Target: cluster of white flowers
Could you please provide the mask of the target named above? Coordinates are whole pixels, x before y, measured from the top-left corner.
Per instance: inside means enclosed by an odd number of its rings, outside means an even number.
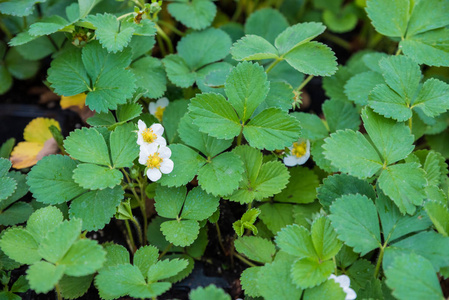
[[[285,165],[291,167],[304,164],[309,158],[310,156],[310,144],[309,140],[303,140],[301,139],[296,142],[290,147],[287,148],[290,150],[290,154],[289,154],[284,157],[283,161]]]
[[[354,290],[350,288],[350,279],[348,276],[344,275],[336,276],[333,274],[332,273],[328,279],[328,280],[332,279],[337,283],[338,283],[345,293],[346,293],[345,300],[352,300],[356,299],[357,296]]]
[[[156,181],[160,179],[163,174],[168,174],[173,170],[174,164],[170,158],[171,156],[171,150],[166,145],[166,141],[162,136],[164,128],[160,123],[156,123],[147,128],[146,124],[141,119],[138,122],[138,137],[137,142],[140,147],[139,163],[146,166],[146,174],[151,181]]]

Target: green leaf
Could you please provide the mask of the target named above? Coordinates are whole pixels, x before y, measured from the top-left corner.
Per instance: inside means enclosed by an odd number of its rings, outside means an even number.
[[[344,89],[348,99],[359,105],[367,105],[370,94],[377,85],[384,83],[384,79],[379,73],[372,71],[368,71],[356,75],[349,79],[345,85]],[[377,97],[379,99],[383,98]],[[380,91],[378,90],[376,93]]]
[[[146,92],[145,96],[151,98],[157,98],[162,96],[165,92],[167,88],[167,83],[166,74],[161,61],[156,58],[152,57],[144,57],[136,61],[131,64],[130,68],[134,75],[136,79],[136,83],[137,87],[145,88],[149,92]]]
[[[33,212],[34,211],[32,206],[28,203],[22,202],[17,202],[13,204],[6,210],[2,211],[2,213],[0,213],[0,224],[6,226],[10,225],[14,225],[25,222],[28,218]]]
[[[288,115],[288,114],[277,108],[270,108],[259,113],[256,117],[252,118],[248,124],[244,126],[243,133],[249,144],[253,147],[260,149],[265,149],[269,150],[282,149],[292,145],[299,137],[301,128],[299,122],[293,117]]]
[[[402,214],[403,213],[413,214],[416,210],[416,205],[421,205],[425,197],[424,187],[427,183],[425,176],[425,172],[421,169],[417,163],[406,163],[404,164],[399,164],[390,166],[382,172],[378,180],[380,187],[385,194],[390,197],[399,208]]]
[[[178,218],[179,214],[181,211],[185,201],[187,191],[186,188],[187,187],[171,188],[160,186],[158,186],[156,190],[155,201],[155,208],[159,216],[166,218],[171,218],[173,219]]]
[[[79,15],[80,19],[81,19],[87,16],[89,13],[101,0],[79,0]]]
[[[334,265],[333,261],[326,260],[322,262],[315,258],[310,258],[306,257],[298,260],[291,266],[291,276],[295,284],[300,287],[304,289],[313,287],[325,281],[332,273],[334,269]]]
[[[414,147],[413,142],[414,142],[414,138],[410,131],[409,127],[402,123],[398,123],[393,120],[387,119],[371,111],[371,110],[367,108],[362,111],[362,117],[364,124],[366,130],[374,144],[379,151],[386,165],[392,164],[406,157],[413,151]]]
[[[182,38],[178,45],[177,44],[178,55],[183,58],[191,70],[196,70],[205,65],[225,58],[228,54],[232,43],[230,37],[222,30],[213,28],[209,28],[203,31],[191,33]]]
[[[316,188],[318,188],[319,184],[318,176],[311,170],[307,168],[298,166],[297,167],[289,168],[290,177],[291,179],[286,188],[282,190],[282,192],[274,196],[274,200],[279,202],[300,203],[310,203],[314,201],[316,197]]]
[[[174,244],[174,245],[183,247],[191,245],[197,237],[199,233],[199,225],[197,221],[191,220],[182,220],[180,221],[174,220],[170,221],[167,221],[161,224],[161,230],[164,235],[169,242]]]
[[[358,18],[357,18],[355,5],[348,4],[337,13],[329,10],[325,10],[322,15],[323,21],[328,28],[332,31],[338,33],[342,33],[350,31],[354,29],[358,22]]]
[[[276,252],[274,244],[270,241],[259,237],[253,236],[245,236],[237,239],[234,245],[236,249],[239,253],[242,253],[251,260],[256,261],[262,263],[271,263]]]
[[[239,156],[233,153],[227,152],[216,157],[210,162],[203,166],[198,172],[198,184],[208,193],[210,193],[215,196],[224,196],[230,194],[239,187],[239,183],[242,178],[242,174],[244,171],[243,164]]]
[[[413,11],[412,12],[407,30],[407,36],[411,36],[423,32],[438,28],[447,26],[449,24],[447,19],[445,16],[449,13],[449,9],[447,5],[446,1],[430,0],[432,1],[417,2]],[[430,14],[433,18],[429,18]]]
[[[163,176],[159,181],[160,184],[166,186],[173,186],[178,187],[184,185],[193,180],[199,169],[206,163],[206,159],[199,154],[195,151],[188,147],[181,144],[173,144],[169,146],[172,152],[172,156],[169,158],[174,162],[174,167],[172,172]]]
[[[326,127],[321,119],[317,115],[308,113],[300,112],[293,112],[291,115],[297,118],[301,125],[301,136],[305,139],[312,141],[318,140],[327,137],[329,133]]]
[[[130,26],[124,26],[120,22],[115,16],[111,14],[106,13],[104,14],[90,15],[86,20],[91,23],[96,27],[95,33],[97,38],[102,45],[110,52],[116,53],[118,51],[122,51],[124,47],[128,45],[134,32],[134,28]]]
[[[304,300],[323,299],[329,299],[342,300],[346,298],[346,294],[343,290],[338,283],[333,280],[327,280],[318,286],[305,290],[304,295]]]
[[[83,221],[83,230],[87,230],[89,231],[102,229],[105,225],[109,223],[110,219],[115,215],[117,207],[123,198],[124,192],[120,186],[117,186],[112,189],[96,190],[84,194],[72,201],[70,209],[70,218],[81,218]]]
[[[317,258],[318,256],[311,238],[310,233],[305,227],[296,225],[289,225],[284,228],[280,231],[277,234],[275,241],[278,247],[283,251],[287,253],[296,257],[306,257]]]
[[[449,92],[449,86],[448,84],[433,78],[431,78],[424,83],[413,103],[413,107],[419,107],[423,113],[432,118],[437,116],[445,112],[449,109],[448,98],[447,96]]]
[[[414,298],[437,299],[439,300],[444,299],[438,279],[431,263],[426,259],[414,253],[409,253],[396,258],[391,266],[385,270],[386,278],[387,276],[386,283],[393,291],[393,295],[398,299],[409,299]]]
[[[391,1],[389,0],[379,0],[375,1],[368,1],[366,9],[368,16],[371,20],[373,25],[378,32],[385,36],[398,37],[404,37],[406,32],[411,10],[409,1],[395,0]]]
[[[208,94],[200,94],[191,100],[189,107],[190,114],[193,119],[193,123],[199,127],[200,131],[208,134],[208,135],[222,139],[231,139],[239,134],[242,126],[235,110],[222,95],[218,94],[206,93]]]
[[[258,215],[260,214],[260,210],[256,208],[252,208],[248,210],[242,215],[241,219],[233,223],[233,227],[236,233],[239,237],[243,237],[244,229],[250,229],[253,233],[253,234],[257,235],[258,231],[254,224],[256,220]]]
[[[92,283],[94,275],[89,275],[80,277],[76,277],[64,275],[58,284],[61,290],[61,294],[63,298],[69,299],[73,299],[78,298],[85,294],[90,287]]]
[[[46,235],[60,224],[62,223],[63,219],[63,215],[59,209],[53,206],[48,206],[37,210],[32,214],[28,220],[26,229],[33,237],[38,243],[42,242]]]
[[[231,297],[227,294],[220,288],[218,288],[214,285],[212,284],[204,288],[203,287],[199,287],[191,291],[189,295],[189,299],[192,300],[206,300],[210,299],[219,300],[231,300]]]
[[[360,116],[356,108],[350,103],[345,102],[337,100],[328,100],[323,103],[322,108],[324,114],[330,131],[332,133],[338,130],[343,130],[347,129],[358,130],[360,126]]]
[[[276,48],[266,40],[260,36],[254,35],[245,35],[245,36],[232,45],[231,52],[233,59],[238,61],[247,60],[278,59],[278,52]]]
[[[275,204],[269,203],[265,203],[258,208],[261,210],[260,218],[271,232],[275,234],[285,226],[293,224],[293,215],[292,211],[293,205],[289,204],[273,203]]]
[[[62,259],[57,263],[66,267],[65,274],[72,276],[85,276],[94,273],[101,268],[106,258],[106,253],[101,246],[95,241],[87,239],[83,239],[75,242]]]
[[[70,24],[70,22],[63,18],[57,15],[53,15],[51,16],[45,17],[40,20],[40,21],[30,25],[29,29],[28,31],[30,35],[35,36],[49,35],[58,31]]]
[[[111,166],[109,154],[108,147],[104,138],[102,134],[94,128],[89,128],[83,127],[83,128],[71,132],[71,134],[66,138],[64,142],[64,146],[67,152],[74,158],[84,162],[97,164],[102,165]]]
[[[353,247],[355,252],[360,253],[362,256],[371,251],[382,246],[381,242],[379,225],[376,207],[375,206],[372,200],[363,195],[355,194],[357,195],[345,195],[337,199],[330,208],[331,214],[329,217],[337,233],[340,240],[344,241],[346,245]]]
[[[169,12],[175,19],[183,24],[187,27],[197,30],[203,29],[209,26],[212,22],[216,14],[217,9],[215,5],[212,1],[208,0],[194,0],[190,1],[186,0],[179,0],[169,4],[167,8]]]
[[[286,112],[288,112],[292,107],[292,103],[295,96],[293,92],[292,86],[288,83],[282,81],[276,82],[270,81],[270,89],[267,96],[263,102],[258,106],[253,115],[257,115],[258,114],[265,109],[273,107],[279,108]]]
[[[263,268],[261,267],[249,267],[244,270],[241,274],[240,279],[242,286],[243,290],[245,291],[245,295],[251,296],[252,297],[256,297],[261,296],[258,289],[258,285],[259,271]]]
[[[74,181],[82,187],[86,189],[96,190],[100,190],[106,188],[112,188],[115,186],[120,184],[123,177],[122,173],[118,170],[92,164],[79,164],[73,173],[73,177]]]
[[[170,260],[165,260],[159,261],[150,267],[148,271],[148,282],[152,282],[165,279],[174,276],[180,272],[187,267],[188,261],[184,259],[174,259]]]
[[[449,236],[449,211],[447,207],[443,204],[439,203],[435,201],[429,201],[424,204],[424,207],[428,216],[429,216],[438,232],[444,236],[446,237]]]
[[[191,70],[184,59],[178,55],[170,54],[163,58],[162,62],[165,66],[165,70],[170,81],[178,87],[187,88],[191,86],[195,83],[196,77],[196,73]]]
[[[128,250],[124,247],[120,245],[114,244],[107,244],[103,246],[106,251],[106,260],[102,268],[106,268],[112,266],[123,264],[129,264],[130,262],[130,256]]]
[[[153,246],[149,245],[140,248],[135,252],[133,260],[133,264],[139,268],[142,274],[148,274],[148,271],[152,265],[154,265],[157,261],[159,256],[159,252],[157,248]]]
[[[38,61],[32,61],[26,59],[14,48],[8,50],[5,59],[5,64],[7,69],[11,75],[18,79],[29,79],[35,76],[39,69],[40,65]]]
[[[178,129],[180,120],[184,116],[188,109],[187,109],[189,101],[187,100],[182,99],[171,102],[164,111],[162,123],[165,129],[165,133],[169,144],[176,143],[180,141],[178,135]]]
[[[115,168],[120,168],[129,167],[133,166],[133,161],[138,157],[139,153],[139,148],[137,144],[137,135],[133,132],[136,128],[132,123],[128,123],[117,127],[110,135],[110,141],[111,157],[113,164]]]
[[[258,274],[259,276],[257,282],[258,289],[263,298],[269,300],[281,300],[300,299],[303,291],[294,284],[290,273],[291,261],[285,260],[275,260],[275,261],[262,267]]]
[[[286,18],[277,10],[270,8],[265,8],[256,11],[249,16],[246,21],[244,30],[246,34],[249,34],[259,36],[265,39],[270,43],[273,44],[277,36],[287,28],[289,24]]]
[[[377,152],[364,136],[359,131],[355,132],[351,130],[346,130],[334,133],[329,137],[324,140],[325,142],[322,147],[325,158],[331,161],[332,165],[336,167],[341,171],[360,178],[365,178],[370,177],[380,170],[383,165],[382,161]]]
[[[34,10],[34,5],[38,2],[44,2],[47,0],[19,0],[17,1],[12,1],[4,2],[0,3],[0,12],[4,14],[22,17],[30,15]]]
[[[27,178],[27,183],[30,187],[30,190],[37,201],[49,204],[57,204],[66,202],[84,193],[86,190],[79,186],[72,178],[73,172],[77,166],[77,163],[68,156],[55,155],[51,155],[42,158],[32,169]],[[76,134],[76,132],[72,132],[72,134]]]
[[[193,258],[187,254],[174,254],[170,255],[166,255],[166,258],[180,258],[184,259],[188,261],[188,264],[186,268],[181,271],[177,274],[171,277],[166,279],[166,281],[173,283],[179,282],[191,274],[194,268],[195,263]],[[194,247],[195,243],[194,244],[190,247]],[[201,237],[201,232],[200,235]],[[199,240],[198,238],[197,241]]]
[[[344,195],[357,194],[364,195],[373,200],[376,198],[376,194],[371,184],[364,180],[362,180],[352,176],[344,174],[337,174],[330,176],[323,180],[323,184],[317,188],[317,197],[324,208],[327,211],[334,201]]]
[[[1,67],[0,65],[0,94],[4,94],[5,93],[11,88],[13,81],[12,75],[10,73],[7,69],[6,66],[2,65]]]
[[[142,109],[143,110],[141,105],[137,103],[129,103],[118,106],[116,113],[118,121],[121,122],[126,122],[138,117],[142,113]],[[109,113],[108,116],[110,116]]]
[[[328,218],[324,217],[320,217],[317,219],[315,219],[311,229],[311,238],[316,252],[320,261],[324,260],[328,260],[337,255],[341,248],[342,244],[337,238],[337,234],[331,224]]]
[[[334,52],[327,46],[318,42],[308,42],[296,47],[285,54],[284,55],[285,60],[294,68],[300,72],[316,76],[332,76],[337,70],[337,64]]]
[[[28,231],[22,228],[10,228],[3,233],[0,242],[0,246],[3,252],[10,258],[22,264],[32,264],[38,261],[43,257],[37,251],[39,244]]]
[[[292,51],[300,46],[305,44],[325,31],[325,27],[322,23],[310,22],[308,23],[299,23],[293,26],[289,27],[280,34],[278,36],[275,41],[275,45],[278,50],[280,54],[285,55]]]
[[[12,178],[6,176],[0,178],[0,200],[2,200],[6,199],[13,194],[17,186],[17,182]]]
[[[54,265],[50,263],[43,261],[39,261],[28,268],[26,277],[29,283],[31,289],[38,293],[46,293],[53,289],[58,282],[63,276],[65,267],[61,265]]]
[[[198,70],[196,78],[196,84],[199,89],[204,93],[210,92],[225,95],[223,86],[226,78],[229,74],[233,67],[232,65],[227,62],[223,61],[224,62],[218,62],[207,65],[199,70]],[[212,82],[208,81],[212,78]]]
[[[20,199],[28,193],[29,189],[29,188],[26,182],[26,176],[20,172],[15,171],[11,171],[6,175],[9,177],[13,179],[17,182],[17,187],[13,194],[6,199],[7,200],[0,201],[0,209],[3,210],[13,203]]]
[[[182,208],[182,212],[180,217],[183,219],[187,219],[200,221],[208,218],[217,210],[219,203],[219,198],[208,194],[199,187],[194,187],[188,194]]]
[[[263,68],[259,65],[248,62],[244,62],[238,64],[230,73],[226,80],[225,87],[225,91],[229,102],[236,111],[242,121],[245,122],[250,118],[255,110],[267,96],[269,89],[269,83],[267,80],[267,76]]]
[[[106,113],[98,113],[98,112],[92,117],[88,118],[86,122],[90,125],[93,126],[108,126],[113,125],[117,122],[115,117],[110,110]]]

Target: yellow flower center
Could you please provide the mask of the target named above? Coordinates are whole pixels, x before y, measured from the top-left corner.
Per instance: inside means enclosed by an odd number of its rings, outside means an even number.
[[[149,155],[148,159],[147,160],[147,164],[146,162],[147,167],[151,169],[155,168],[159,169],[163,160],[160,156],[159,158],[159,153],[157,152],[152,155]]]
[[[307,146],[306,142],[300,142],[302,143],[295,142],[294,144],[293,142],[292,154],[299,158],[305,155],[307,151]]]
[[[148,128],[146,128],[142,133],[143,140],[148,143],[152,143],[156,140],[157,136],[153,131],[152,129]]]
[[[158,106],[156,109],[155,116],[159,121],[162,121],[163,114],[165,110],[165,107]]]

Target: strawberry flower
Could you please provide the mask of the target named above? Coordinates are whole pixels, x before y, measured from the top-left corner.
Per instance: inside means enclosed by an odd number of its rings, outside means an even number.
[[[345,300],[352,300],[356,299],[357,296],[354,290],[349,287],[350,285],[350,278],[346,275],[335,276],[334,274],[331,274],[329,278],[328,277],[329,280],[332,279],[337,283],[338,283],[343,290],[346,294]]]
[[[139,163],[146,166],[146,174],[149,179],[154,182],[160,179],[163,174],[167,174],[173,171],[174,163],[170,159],[171,151],[168,147],[159,145],[155,143],[148,145],[144,145],[140,147]]]
[[[284,164],[287,166],[291,167],[304,164],[309,158],[310,156],[310,144],[309,140],[304,140],[300,139],[290,147],[287,148],[290,150],[290,154],[285,156],[283,160]]]
[[[160,122],[162,122],[163,114],[165,110],[169,103],[169,100],[165,97],[159,99],[155,102],[150,102],[149,105],[149,110],[150,114],[154,115]]]
[[[146,146],[150,145],[154,143],[158,145],[165,146],[166,146],[166,140],[162,137],[163,131],[164,133],[164,128],[161,124],[157,123],[153,124],[148,129],[146,125],[142,120],[138,120],[138,135],[137,144],[141,146]]]

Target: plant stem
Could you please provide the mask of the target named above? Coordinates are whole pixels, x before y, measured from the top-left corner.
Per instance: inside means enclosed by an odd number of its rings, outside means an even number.
[[[220,246],[224,254],[226,253],[222,240],[222,237],[221,232],[217,221],[215,224],[217,232],[217,236],[219,243]]]
[[[336,277],[337,275],[337,270],[338,272],[337,268],[336,257],[335,256],[331,259],[333,259],[334,265],[335,269],[334,267],[334,273]]]
[[[172,248],[173,244],[174,243],[170,243],[159,256],[158,260],[159,259],[160,259]]]
[[[170,23],[167,22],[162,20],[158,20],[158,24],[159,23],[164,26],[171,30],[172,31],[176,34],[182,37],[186,35],[185,34]]]
[[[377,278],[379,274],[380,267],[382,263],[384,252],[384,250],[387,245],[386,243],[380,248],[380,252],[375,269],[374,276],[374,278]]]
[[[279,58],[278,58],[269,65],[265,72],[268,73],[281,61],[283,60]]]
[[[56,284],[55,288],[57,295],[58,300],[63,300],[60,290],[59,284]]]
[[[165,45],[164,45],[160,35],[156,35],[156,38],[161,52],[163,57],[164,55],[164,58],[167,54],[165,47]]]
[[[133,253],[135,252],[137,248],[136,247],[133,236],[128,220],[123,220],[125,221],[125,225],[128,233],[129,242],[132,249]]]
[[[410,117],[410,119],[408,121],[408,125],[410,129],[411,132],[412,130],[412,117]]]
[[[140,225],[137,220],[136,220],[134,216],[133,217],[131,220],[135,226],[138,232],[139,241],[141,246],[145,245],[143,243],[143,239],[142,230]]]
[[[234,252],[234,256],[236,257],[243,262],[248,265],[252,267],[256,267],[258,265],[256,265],[245,258],[237,253]]]
[[[399,47],[396,52],[395,55],[396,56],[400,55],[402,53],[402,49]]]
[[[311,81],[311,79],[315,76],[313,75],[309,75],[300,85],[296,90],[297,91],[299,91],[303,89],[307,83]]]
[[[237,21],[241,14],[243,10],[243,4],[244,0],[241,0],[237,1],[237,6],[234,14],[231,19],[231,22],[233,22]]]
[[[140,199],[139,204],[144,222],[144,233],[143,240],[145,245],[146,245],[147,239],[147,234],[148,220],[146,212],[146,201],[145,188],[144,183],[143,183],[140,181],[138,181],[140,190]]]
[[[119,20],[120,20],[134,14],[134,12],[129,12],[131,13],[127,13],[117,18]]]
[[[240,146],[242,141],[243,131],[243,127],[244,129],[243,123],[241,129],[241,130],[237,138],[237,146]]]
[[[331,34],[327,32],[322,33],[322,37],[330,41],[347,50],[350,51],[352,48],[351,44],[345,40],[335,35]]]
[[[50,35],[46,35],[46,36],[50,41],[52,45],[55,49],[56,52],[57,50],[58,52],[59,48],[56,43]]]
[[[168,47],[168,52],[170,53],[174,53],[174,50],[173,45],[170,39],[166,34],[160,27],[156,22],[156,26],[157,32],[162,38],[166,43]]]

